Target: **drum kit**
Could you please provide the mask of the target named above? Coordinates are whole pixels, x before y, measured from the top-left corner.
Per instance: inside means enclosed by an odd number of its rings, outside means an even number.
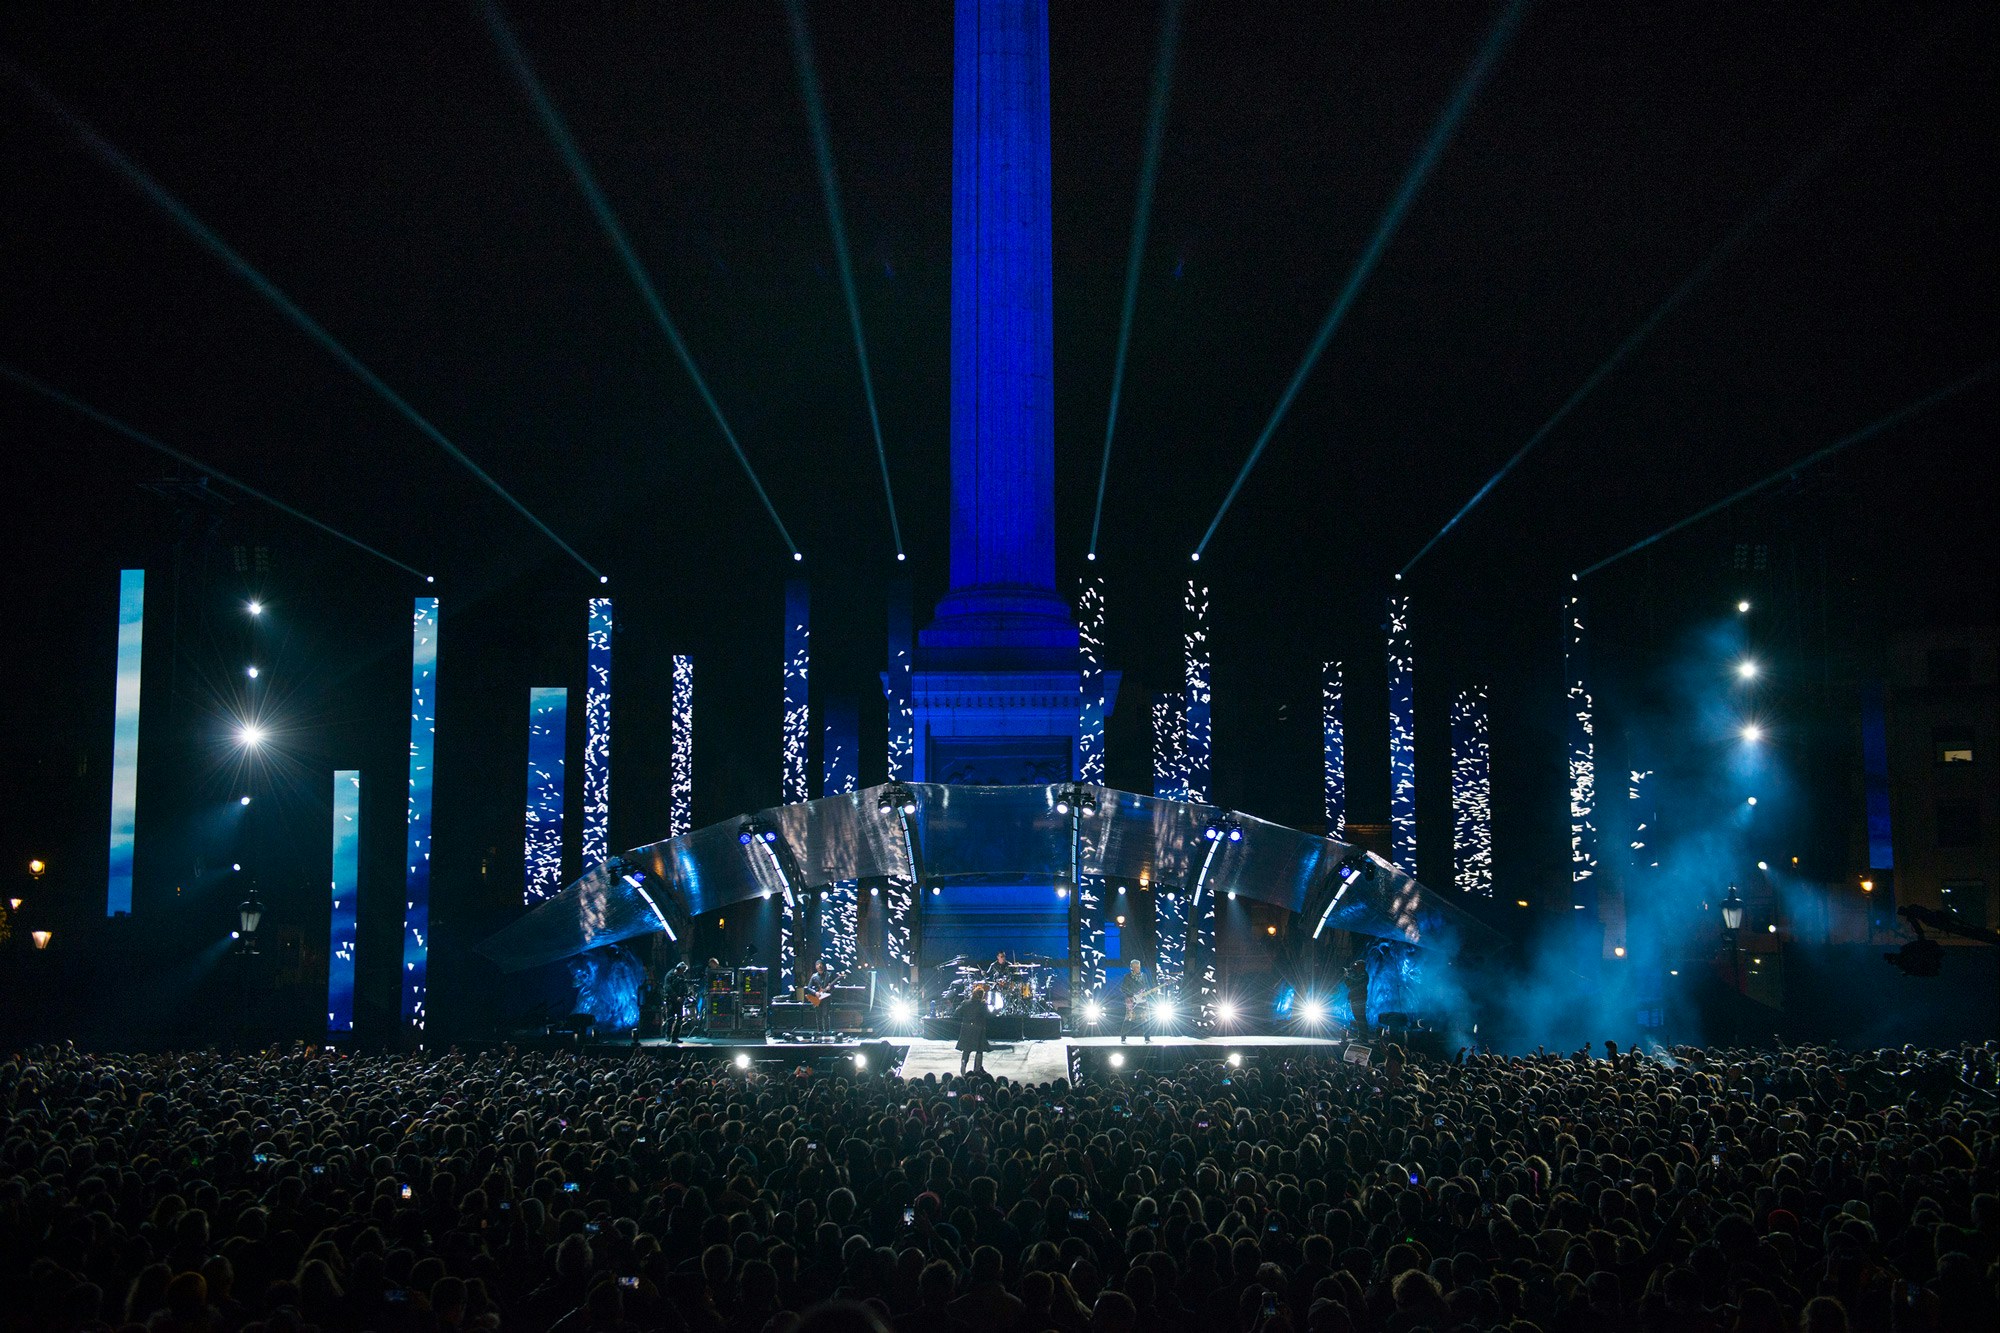
[[[1051,1011],[1049,996],[1054,985],[1058,965],[1053,959],[1031,954],[1004,965],[983,966],[970,957],[962,954],[932,968],[936,980],[930,989],[936,998],[932,1010],[937,1017],[954,1014],[978,986],[985,985],[986,1002],[994,1014],[1038,1014]]]

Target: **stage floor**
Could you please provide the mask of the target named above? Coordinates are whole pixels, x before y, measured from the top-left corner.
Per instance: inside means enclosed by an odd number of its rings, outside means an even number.
[[[1091,1036],[994,1043],[984,1059],[987,1074],[1025,1083],[1042,1083],[1069,1076],[1069,1048],[1116,1047],[1121,1044],[1117,1036]],[[1132,1047],[1197,1048],[1223,1053],[1232,1050],[1310,1049],[1337,1050],[1346,1043],[1336,1039],[1277,1034],[1232,1036],[1155,1036],[1150,1043],[1135,1035],[1124,1044]],[[766,1038],[692,1038],[679,1047],[689,1052],[761,1050],[771,1057],[810,1059],[813,1055],[851,1050],[863,1044],[863,1038],[845,1038],[815,1043]],[[905,1079],[959,1072],[959,1054],[954,1040],[914,1037],[876,1038],[906,1052],[897,1070]],[[645,1049],[673,1049],[662,1039],[645,1039],[639,1044]]]

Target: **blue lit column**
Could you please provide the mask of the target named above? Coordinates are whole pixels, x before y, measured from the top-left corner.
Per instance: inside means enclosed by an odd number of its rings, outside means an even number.
[[[1344,760],[1343,680],[1341,662],[1323,662],[1322,672],[1323,775],[1327,837],[1344,840],[1346,831],[1346,794]]]
[[[1164,799],[1187,800],[1188,791],[1185,695],[1178,693],[1160,693],[1154,695],[1152,707],[1153,740],[1153,795]]]
[[[1461,690],[1454,700],[1451,714],[1453,831],[1456,886],[1461,893],[1491,898],[1493,887],[1488,689],[1481,686]]]
[[[1597,886],[1592,882],[1596,871],[1595,784],[1593,701],[1588,687],[1587,642],[1584,602],[1574,595],[1566,601],[1564,656],[1566,699],[1566,735],[1569,787],[1572,887],[1572,907],[1595,915]]]
[[[586,874],[601,865],[609,854],[609,799],[611,755],[611,709],[613,602],[608,597],[589,600],[587,639],[587,665],[583,767],[583,817],[581,833],[581,870]]]
[[[1392,853],[1393,864],[1414,877],[1417,873],[1416,854],[1415,747],[1413,657],[1409,597],[1399,595],[1388,598],[1388,633],[1387,648],[1389,691]]]
[[[830,700],[825,707],[824,743],[822,767],[824,797],[850,795],[858,791],[859,721],[856,703],[851,698]],[[837,975],[856,967],[859,929],[857,881],[846,879],[824,889],[820,901],[820,955]]]
[[[414,598],[406,897],[402,960],[402,1014],[404,1021],[421,1033],[426,1023],[435,725],[435,696],[439,625],[439,600],[435,597]]]
[[[809,737],[810,593],[807,581],[796,579],[786,582],[784,638],[781,802],[788,805],[809,800]],[[793,991],[798,924],[790,904],[779,908],[780,947],[779,986],[788,995]]]
[[[106,904],[107,917],[132,912],[141,690],[145,570],[128,568],[120,573],[109,833],[109,867]]]
[[[331,895],[327,989],[328,1003],[327,1032],[336,1033],[352,1032],[354,1025],[355,960],[358,929],[359,824],[360,820],[360,771],[342,770],[334,772],[331,841]]]
[[[693,728],[694,722],[694,669],[691,656],[675,655],[672,660],[670,786],[669,837],[678,837],[692,831]]]
[[[915,751],[913,680],[914,629],[911,587],[907,580],[897,580],[891,587],[887,620],[887,664],[882,679],[886,709],[887,778],[891,783],[913,780]],[[897,984],[909,981],[916,961],[912,944],[912,921],[916,907],[914,883],[899,876],[889,876],[883,888],[883,956]]]
[[[524,903],[531,906],[557,894],[563,887],[563,825],[567,734],[566,727],[567,689],[562,687],[532,687],[529,692],[526,798],[524,814]]]
[[[1079,783],[1101,787],[1105,780],[1106,687],[1104,661],[1105,588],[1101,575],[1082,579],[1078,605],[1080,685],[1079,721],[1075,768]],[[1078,872],[1071,907],[1071,937],[1075,942],[1077,965],[1071,1004],[1080,1012],[1081,997],[1098,992],[1103,986],[1105,966],[1103,917],[1104,887],[1102,876]]]
[[[1186,800],[1203,804],[1211,801],[1211,688],[1208,631],[1209,591],[1191,579],[1186,586],[1184,607],[1185,621],[1184,680],[1185,700]]]

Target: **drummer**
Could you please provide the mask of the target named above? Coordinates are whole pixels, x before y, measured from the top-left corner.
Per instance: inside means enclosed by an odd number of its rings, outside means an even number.
[[[1003,949],[997,952],[995,960],[987,970],[988,977],[994,980],[1004,982],[1010,979],[1013,965],[1010,960],[1008,953]]]

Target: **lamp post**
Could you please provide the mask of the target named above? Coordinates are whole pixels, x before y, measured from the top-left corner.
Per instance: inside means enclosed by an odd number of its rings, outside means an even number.
[[[1738,990],[1742,989],[1738,940],[1744,912],[1744,904],[1735,885],[1731,885],[1720,907],[1725,942],[1730,952],[1733,979]]]
[[[257,954],[257,933],[261,920],[263,908],[260,897],[253,887],[248,896],[239,906],[239,936],[242,953]]]

